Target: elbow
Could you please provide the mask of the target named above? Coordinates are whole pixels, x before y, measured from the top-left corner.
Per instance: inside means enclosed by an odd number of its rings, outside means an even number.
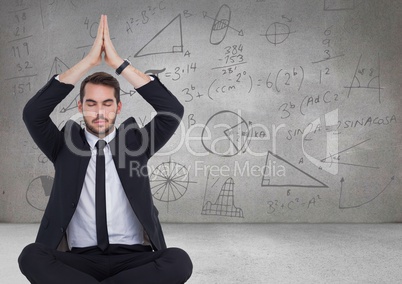
[[[36,116],[37,112],[32,105],[28,102],[25,106],[22,113],[22,118],[25,124],[27,125],[32,124],[35,120],[36,122],[37,118]]]
[[[32,122],[32,112],[28,104],[24,107],[22,114],[22,119],[25,123],[26,124],[31,120]]]
[[[184,113],[184,106],[179,102],[178,101],[177,114],[180,118],[181,119],[183,117]]]

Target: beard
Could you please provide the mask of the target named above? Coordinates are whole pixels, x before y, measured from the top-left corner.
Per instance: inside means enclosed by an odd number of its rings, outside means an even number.
[[[87,129],[89,132],[99,137],[100,136],[104,137],[111,133],[114,127],[117,116],[110,120],[103,117],[104,116],[99,116],[94,119],[91,121],[86,117],[84,116],[83,118]],[[100,127],[95,124],[94,121],[101,119],[105,121],[104,127]]]

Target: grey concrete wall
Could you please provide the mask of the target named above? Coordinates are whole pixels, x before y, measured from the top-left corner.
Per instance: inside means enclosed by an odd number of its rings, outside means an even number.
[[[2,43],[0,56],[1,108],[0,130],[2,141],[0,165],[0,221],[15,222],[37,222],[42,215],[51,191],[54,167],[34,144],[22,122],[21,113],[26,102],[56,73],[60,73],[72,66],[88,52],[96,34],[100,14],[107,14],[114,43],[120,55],[131,60],[138,69],[150,73],[157,73],[162,82],[178,97],[185,107],[183,122],[172,139],[148,164],[154,200],[163,221],[173,222],[394,222],[402,219],[401,198],[401,129],[401,1],[320,0],[310,1],[186,1],[182,0],[138,1],[39,1],[16,1],[2,1],[0,22]],[[153,111],[122,79],[123,110],[117,122],[133,115],[140,124],[149,123]],[[77,87],[54,111],[52,118],[60,128],[69,119],[80,120],[76,106],[78,91]],[[97,69],[114,73],[105,64]]]

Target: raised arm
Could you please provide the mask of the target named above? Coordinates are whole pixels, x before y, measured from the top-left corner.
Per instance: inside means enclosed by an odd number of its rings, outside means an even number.
[[[74,85],[85,76],[88,71],[94,67],[100,65],[102,61],[102,53],[104,49],[103,39],[104,37],[104,31],[105,15],[101,15],[100,23],[98,29],[96,38],[90,51],[84,58],[71,68],[66,71],[60,75],[59,80],[64,83]]]
[[[115,49],[110,37],[109,29],[107,21],[107,16],[103,17],[104,24],[103,22],[104,28],[104,42],[105,62],[111,67],[115,70],[121,65],[124,61],[118,54]],[[150,80],[150,77],[142,72],[130,65],[125,68],[121,74],[135,89],[139,88],[151,81]]]
[[[125,68],[121,74],[137,91],[158,113],[141,131],[143,135],[147,136],[148,145],[147,146],[147,156],[150,157],[160,149],[172,136],[180,123],[184,110],[183,106],[171,92],[160,82],[158,78],[154,77],[151,83],[151,77],[138,70],[130,64]],[[118,55],[115,49],[110,38],[109,29],[107,21],[107,17],[104,17],[104,42],[105,62],[115,70],[125,61]]]
[[[59,75],[59,81],[53,77],[42,89],[37,92],[35,96],[30,99],[24,108],[23,113],[23,119],[31,136],[37,145],[48,158],[53,163],[56,159],[59,151],[63,145],[63,133],[57,127],[50,118],[50,115],[58,104],[71,92],[77,82],[93,67],[100,64],[102,60],[104,23],[102,15],[97,36],[91,49],[87,56],[67,71]]]

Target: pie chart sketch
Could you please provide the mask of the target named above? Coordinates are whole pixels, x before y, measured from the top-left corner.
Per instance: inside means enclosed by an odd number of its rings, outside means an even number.
[[[202,144],[207,151],[213,154],[224,157],[231,157],[238,154],[246,148],[249,142],[250,130],[248,124],[241,116],[234,112],[228,110],[224,110],[215,114],[208,120],[203,129],[201,135],[201,140]]]
[[[285,24],[277,22],[275,22],[269,26],[265,34],[263,34],[269,42],[275,45],[281,44],[282,43],[288,38],[290,34],[295,32],[291,32],[289,26]]]
[[[175,162],[170,161],[168,162],[164,162],[155,168],[150,177],[151,189],[152,194],[154,198],[160,201],[164,202],[168,202],[175,201],[181,198],[186,192],[190,183],[188,171],[186,167],[180,164]]]
[[[53,182],[53,177],[45,175],[42,175],[32,180],[29,184],[26,193],[26,200],[30,206],[40,211],[44,211],[48,202],[51,193]]]

